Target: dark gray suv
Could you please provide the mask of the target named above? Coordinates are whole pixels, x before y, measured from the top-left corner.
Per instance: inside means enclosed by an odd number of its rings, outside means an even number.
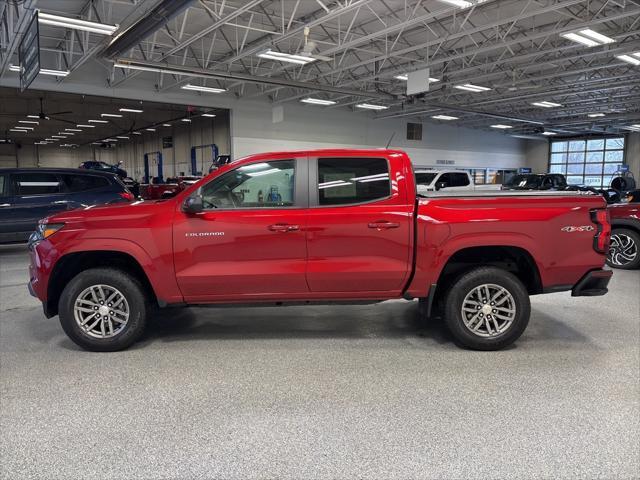
[[[21,168],[0,169],[0,243],[26,241],[37,225],[40,219],[59,211],[101,204],[132,201],[135,197],[114,174],[88,170],[55,168],[35,168],[31,169]]]

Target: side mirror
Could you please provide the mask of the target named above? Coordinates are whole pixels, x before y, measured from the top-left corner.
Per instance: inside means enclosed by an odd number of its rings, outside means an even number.
[[[186,201],[184,202],[182,210],[186,213],[194,214],[202,212],[204,209],[202,195],[194,194],[186,199]]]
[[[447,188],[448,186],[447,182],[442,181],[436,183],[435,188],[436,190],[440,190],[444,188]]]

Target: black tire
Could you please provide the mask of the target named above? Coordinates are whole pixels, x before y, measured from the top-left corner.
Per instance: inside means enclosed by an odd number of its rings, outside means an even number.
[[[612,232],[611,247],[608,253],[606,262],[611,268],[626,269],[637,269],[640,265],[640,234],[634,230],[623,228],[614,228]],[[627,253],[627,258],[622,257],[619,253],[619,245],[624,245]],[[627,260],[631,251],[636,256],[631,260]]]
[[[530,302],[527,290],[520,280],[514,275],[502,269],[493,267],[480,267],[467,272],[456,279],[451,285],[446,296],[445,309],[445,321],[454,338],[455,343],[461,347],[479,350],[499,350],[511,344],[520,337],[528,325],[530,314]],[[501,333],[496,333],[499,329],[491,336],[481,336],[482,332],[474,333],[464,322],[462,310],[465,297],[481,285],[495,285],[505,289],[511,296],[507,303],[516,310],[510,317],[510,323]],[[489,330],[494,326],[487,320],[479,319],[480,323],[484,322],[482,329],[486,324]],[[505,321],[494,318],[498,326]],[[472,318],[475,316],[475,312],[466,314]],[[478,306],[483,309],[482,300]],[[493,315],[489,311],[487,315]]]
[[[59,300],[59,315],[61,326],[71,340],[84,349],[91,351],[99,351],[103,352],[123,350],[127,348],[139,339],[143,332],[145,327],[148,307],[144,290],[138,281],[130,275],[120,270],[109,268],[93,268],[82,272],[75,276],[65,287]],[[127,303],[129,316],[126,322],[119,332],[108,338],[97,338],[87,333],[77,322],[74,313],[74,306],[77,298],[90,286],[103,285],[117,289],[124,296]],[[117,325],[113,321],[111,325]]]

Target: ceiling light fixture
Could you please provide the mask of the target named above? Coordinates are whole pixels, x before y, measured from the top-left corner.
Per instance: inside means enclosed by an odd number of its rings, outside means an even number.
[[[100,115],[102,116],[100,117],[106,117],[121,118],[124,116],[119,114],[114,114],[104,113]]]
[[[449,121],[452,120],[458,120],[459,118],[459,117],[444,115],[436,115],[431,117],[432,119]]]
[[[76,127],[89,128],[95,128],[95,125],[81,124],[79,124],[75,126],[78,126]]]
[[[338,102],[335,101],[322,99],[308,97],[300,100],[303,103],[325,106],[334,105]]]
[[[157,130],[153,128],[146,128],[145,130],[147,131],[154,132]]]
[[[65,128],[65,131],[72,132],[82,132],[82,130],[81,129]]]
[[[39,119],[41,117],[38,115],[27,115],[27,118]]]
[[[40,74],[52,76],[65,77],[69,75],[70,71],[66,70],[62,70],[46,69],[41,68],[38,73]],[[17,65],[10,65],[9,68],[10,71],[19,72],[21,71],[21,67]]]
[[[301,55],[297,55],[291,54],[275,51],[269,49],[265,51],[258,54],[258,57],[262,58],[291,63],[304,65],[313,62],[317,59],[309,56]]]
[[[588,117],[591,118],[598,118],[603,117],[606,115],[603,113],[591,113],[593,114],[588,114]]]
[[[477,93],[491,90],[491,88],[475,85],[468,83],[470,84],[458,85],[453,88],[455,88],[461,90]]]
[[[166,123],[161,126],[165,127],[171,127],[171,124]]]
[[[208,117],[212,118],[217,116],[216,115],[211,113],[206,113],[202,114],[202,117]]]
[[[204,92],[209,93],[220,93],[228,91],[224,88],[220,88],[201,86],[189,84],[186,84],[181,87],[182,89],[187,90]]]
[[[462,0],[439,0],[444,3],[445,3],[461,8],[468,8],[472,6],[473,5],[470,1]],[[482,2],[477,2],[480,3]]]
[[[18,123],[33,124],[39,125],[39,122],[37,121],[21,120],[19,120]]]
[[[14,127],[14,128],[18,129],[27,130],[34,130],[34,127],[18,126]]]
[[[10,129],[9,130],[9,131],[25,133],[30,133],[26,130],[14,128]]]
[[[617,56],[617,58],[633,65],[636,66],[640,65],[640,52],[629,55],[623,55]]]
[[[181,121],[184,122],[191,122],[191,119],[186,118],[182,118]]]
[[[65,136],[57,135],[53,135],[50,137],[54,138],[61,139],[67,138]]]
[[[623,129],[635,132],[640,132],[640,124],[634,124],[636,125],[631,125],[626,127],[622,127]]]
[[[601,34],[593,30],[589,29],[585,29],[578,32],[566,33],[559,35],[562,37],[575,42],[591,47],[599,46],[607,44],[614,43],[615,41],[614,39]]]
[[[408,74],[400,74],[395,76],[394,77],[394,78],[402,81],[407,81],[408,79]],[[436,78],[429,77],[429,81],[430,83],[439,82],[440,80]]]
[[[59,26],[79,30],[87,31],[104,35],[111,35],[118,29],[118,25],[111,25],[72,18],[49,14],[38,10],[38,22],[47,25]]]
[[[541,133],[543,134],[542,135],[547,136],[551,136],[558,135],[556,134],[558,133],[549,131],[545,131]]]
[[[491,125],[491,128],[500,129],[509,129],[513,128],[512,126],[508,125],[498,124],[494,124],[496,125]]]
[[[363,104],[358,104],[354,106],[357,108],[373,110],[384,110],[389,108],[388,106],[371,104],[365,103],[361,103]]]
[[[561,107],[562,105],[557,103],[546,101],[542,101],[540,102],[533,102],[532,105],[544,108],[548,108]]]
[[[130,137],[126,136],[116,136],[116,138],[121,139],[130,139]]]
[[[106,120],[95,120],[91,119],[93,120],[88,120],[88,123],[110,123]]]
[[[142,135],[142,133],[137,131],[133,132],[131,132],[131,134],[136,135]]]
[[[119,111],[121,112],[138,113],[143,113],[143,110],[139,109],[125,108],[120,108]]]

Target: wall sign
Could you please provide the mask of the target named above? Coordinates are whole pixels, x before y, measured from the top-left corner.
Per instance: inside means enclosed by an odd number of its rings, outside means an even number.
[[[162,137],[162,145],[163,149],[166,148],[173,148],[173,137],[171,136],[165,136],[167,137]]]
[[[33,15],[28,27],[25,32],[20,42],[18,51],[20,68],[20,89],[23,91],[28,88],[40,72],[40,53],[39,36],[38,11],[36,10]]]
[[[436,160],[436,164],[441,165],[454,165],[455,163],[455,161],[453,160]]]

